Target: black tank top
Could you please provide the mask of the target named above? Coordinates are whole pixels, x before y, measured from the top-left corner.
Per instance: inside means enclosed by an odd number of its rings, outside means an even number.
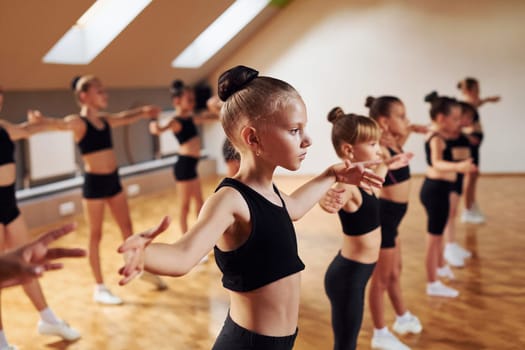
[[[243,197],[249,208],[252,228],[249,237],[245,243],[235,250],[224,252],[215,245],[214,250],[216,262],[223,274],[222,281],[224,287],[232,291],[245,292],[257,289],[285,277],[303,270],[305,266],[298,255],[296,235],[294,227],[278,189],[274,185],[274,191],[281,197],[282,207],[272,203],[257,192],[239,181],[225,177],[216,190],[226,186],[235,188]]]
[[[410,169],[408,165],[398,169],[392,170],[388,170],[387,175],[386,173],[384,184],[383,182],[383,187],[385,187],[400,183],[406,181],[410,179]],[[394,149],[388,148],[388,150],[391,156],[394,156],[398,154]]]
[[[451,148],[450,146],[445,139],[436,133],[435,133],[430,136],[430,138],[425,142],[425,146],[426,160],[428,165],[432,166],[431,155],[430,144],[430,140],[431,142],[432,138],[437,137],[441,138],[445,143],[445,149],[443,150],[442,159],[446,161],[453,161]]]
[[[14,163],[14,155],[15,145],[11,139],[8,133],[4,128],[0,127],[0,166],[7,164]]]
[[[373,194],[369,194],[358,186],[358,188],[362,197],[362,202],[358,210],[352,213],[346,211],[342,209],[338,211],[339,218],[343,229],[343,233],[350,236],[359,236],[370,232],[380,226],[379,199]]]
[[[178,133],[174,133],[175,136],[180,144],[183,144],[194,137],[198,135],[198,131],[196,126],[193,120],[193,117],[181,118],[183,117],[175,117],[175,121],[176,119],[181,125],[181,129]]]
[[[101,118],[101,120],[104,124],[104,128],[99,130],[95,126],[91,124],[87,118],[81,117],[86,125],[86,131],[84,136],[78,143],[79,148],[82,155],[84,155],[98,151],[112,148],[111,128],[106,120]]]

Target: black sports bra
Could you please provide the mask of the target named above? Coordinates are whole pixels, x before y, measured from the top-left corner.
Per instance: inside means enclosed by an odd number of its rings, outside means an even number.
[[[425,147],[426,159],[428,165],[432,166],[431,156],[430,143],[431,139],[435,137],[438,137],[442,139],[445,143],[445,148],[443,151],[443,157],[442,159],[446,161],[451,161],[453,160],[452,155],[452,151],[450,146],[445,139],[436,133],[433,133],[425,143]]]
[[[86,125],[86,131],[84,136],[78,143],[79,148],[82,155],[84,155],[103,150],[112,148],[111,128],[108,122],[104,119],[100,118],[104,125],[104,129],[99,129],[92,125],[86,117],[80,117]]]
[[[379,199],[373,194],[369,194],[361,188],[358,187],[362,197],[362,202],[360,207],[355,212],[351,213],[341,209],[338,213],[342,226],[344,235],[355,236],[359,236],[370,232],[380,226]]]
[[[223,274],[222,281],[224,287],[233,291],[245,292],[257,289],[285,277],[303,270],[305,266],[298,255],[297,243],[295,230],[283,200],[278,190],[274,185],[274,191],[281,197],[282,206],[277,206],[248,186],[234,179],[225,178],[217,188],[217,190],[224,186],[232,187],[242,195],[249,208],[252,229],[246,242],[233,251],[222,251],[215,245],[214,250],[216,262]]]
[[[14,155],[15,145],[11,139],[8,133],[4,128],[0,127],[0,166],[7,164],[14,163]]]
[[[198,131],[196,126],[193,120],[193,117],[175,117],[175,121],[176,119],[181,125],[181,129],[178,133],[174,133],[175,136],[180,144],[183,144],[194,137],[198,135]]]
[[[383,182],[383,187],[385,187],[400,183],[406,181],[410,179],[410,169],[408,165],[398,169],[392,170],[388,170],[387,175],[386,173],[384,184]],[[394,156],[398,154],[394,149],[388,148],[388,150],[391,156]]]

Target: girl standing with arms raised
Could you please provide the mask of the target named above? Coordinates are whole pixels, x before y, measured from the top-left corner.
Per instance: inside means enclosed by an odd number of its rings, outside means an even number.
[[[16,248],[30,242],[30,236],[23,216],[19,210],[15,194],[16,170],[14,153],[15,149],[15,141],[29,138],[32,134],[43,131],[43,127],[29,123],[15,124],[0,119],[0,251]],[[66,323],[58,318],[48,306],[40,285],[38,279],[34,279],[23,285],[24,291],[40,314],[40,320],[38,324],[38,331],[43,334],[57,335],[67,340],[77,340],[81,335]],[[9,344],[3,330],[2,320],[0,315],[0,350],[17,350],[15,346]],[[3,105],[3,91],[0,86],[0,112]]]
[[[477,180],[479,176],[479,150],[484,136],[481,122],[479,117],[478,108],[487,103],[493,103],[501,101],[499,96],[492,96],[484,98],[480,98],[480,86],[478,80],[472,77],[468,77],[458,82],[457,87],[461,92],[463,96],[463,100],[471,105],[475,108],[474,120],[472,125],[463,130],[468,136],[471,142],[472,148],[472,156],[474,164],[478,166],[478,170],[469,174],[465,177],[465,209],[461,218],[463,222],[472,223],[483,223],[486,219],[479,209],[476,202],[476,192]]]
[[[372,349],[409,349],[402,343],[388,330],[384,320],[384,304],[383,297],[386,290],[396,314],[396,320],[393,326],[394,331],[400,334],[412,333],[416,334],[422,332],[422,327],[418,318],[409,312],[403,299],[400,280],[402,265],[400,241],[398,237],[398,227],[407,210],[410,190],[410,170],[408,165],[394,170],[388,170],[379,198],[381,225],[381,247],[378,260],[372,276],[369,291],[369,304],[374,326],[372,345]],[[369,109],[369,116],[377,122],[381,131],[380,145],[383,157],[387,162],[393,157],[403,153],[402,148],[411,132],[426,132],[426,127],[410,124],[406,116],[405,106],[399,98],[392,96],[382,96],[377,98],[368,97],[365,104]]]
[[[351,183],[365,182],[379,187],[382,179],[360,167],[351,167],[347,164],[334,165],[299,188],[290,195],[283,194],[273,183],[273,175],[277,165],[293,171],[298,169],[311,143],[304,130],[307,121],[305,105],[297,91],[286,82],[271,77],[259,77],[257,71],[243,66],[238,66],[223,73],[219,80],[219,96],[225,103],[221,110],[221,121],[226,134],[241,155],[240,169],[233,178],[226,178],[206,201],[194,226],[174,244],[150,244],[155,237],[167,227],[166,218],[157,229],[130,237],[118,250],[127,257],[126,266],[120,271],[123,276],[122,284],[127,283],[144,269],[164,275],[179,276],[187,273],[213,248],[216,261],[223,274],[222,281],[230,296],[230,310],[222,330],[213,346],[213,350],[260,349],[292,349],[297,332],[300,291],[300,272],[305,267],[298,255],[296,238],[292,221],[301,218],[323,195],[335,181]]]
[[[179,142],[178,158],[174,166],[174,175],[179,196],[180,204],[179,224],[182,233],[187,232],[188,226],[188,218],[191,201],[194,201],[195,206],[194,209],[197,216],[203,204],[203,198],[200,181],[197,171],[197,167],[201,153],[201,141],[196,124],[201,124],[206,121],[217,120],[219,115],[206,112],[194,117],[195,103],[194,90],[179,80],[175,80],[170,90],[172,94],[172,103],[175,110],[175,117],[165,126],[160,126],[157,120],[150,123],[150,132],[155,135],[158,135],[165,131],[172,131]]]
[[[446,97],[440,97],[435,91],[425,97],[425,101],[431,103],[430,115],[433,125],[425,144],[426,159],[428,165],[424,182],[421,189],[420,198],[428,216],[427,229],[426,264],[427,282],[426,291],[429,296],[455,297],[459,295],[458,291],[441,283],[438,278],[438,266],[443,257],[443,234],[448,218],[450,205],[449,196],[457,177],[457,173],[470,173],[476,171],[477,167],[473,164],[471,158],[457,162],[453,162],[451,149],[446,140],[455,137],[460,126],[461,108],[458,102],[454,99]]]
[[[102,83],[96,76],[86,75],[73,79],[72,88],[80,108],[80,113],[67,116],[63,119],[47,118],[38,115],[34,116],[38,122],[44,124],[48,129],[69,130],[73,132],[75,141],[79,147],[84,165],[84,181],[82,191],[84,208],[87,218],[90,232],[89,243],[89,261],[96,283],[93,297],[96,302],[103,304],[123,304],[122,299],[112,293],[104,283],[101,266],[99,250],[102,237],[102,228],[104,217],[104,209],[107,204],[119,228],[124,239],[132,235],[132,224],[126,195],[122,190],[115,152],[113,148],[111,132],[112,128],[131,124],[141,119],[150,119],[158,116],[160,109],[153,106],[145,106],[113,114],[103,113],[108,105],[108,95]],[[146,275],[147,279],[156,285],[158,289],[165,289],[166,285],[158,276]]]
[[[335,188],[328,192],[320,203],[322,208],[330,212],[338,211],[344,234],[342,248],[329,266],[325,276],[325,289],[331,303],[332,325],[334,336],[334,350],[342,350],[355,349],[363,315],[364,303],[364,296],[366,285],[374,269],[379,253],[381,241],[378,190],[362,184],[358,186],[349,184],[338,183]],[[370,118],[353,114],[346,114],[337,106],[328,115],[328,120],[333,124],[332,135],[332,143],[337,154],[343,161],[358,162],[373,162],[382,163],[379,144],[380,130],[376,122]],[[406,165],[410,156],[400,154],[391,158],[375,170],[382,179],[388,167],[397,167]],[[335,201],[340,205],[333,205]]]

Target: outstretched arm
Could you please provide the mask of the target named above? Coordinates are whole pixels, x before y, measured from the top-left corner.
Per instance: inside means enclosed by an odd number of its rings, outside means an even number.
[[[0,126],[6,130],[11,140],[16,141],[22,139],[26,139],[37,133],[54,130],[69,130],[62,119],[48,118],[44,117],[37,111],[30,110],[28,113],[28,121],[16,124],[4,120],[0,120]]]
[[[135,122],[141,119],[148,119],[157,118],[161,110],[159,107],[150,105],[140,107],[123,111],[118,113],[106,115],[107,121],[112,127],[116,127],[130,124]]]
[[[288,211],[292,220],[298,220],[317,203],[335,182],[339,182],[349,184],[375,187],[380,188],[384,179],[365,167],[379,164],[382,161],[371,161],[352,164],[348,162],[337,164],[332,166],[300,187],[289,196],[284,195],[286,202]]]
[[[151,134],[155,135],[159,135],[164,132],[168,130],[169,130],[176,133],[179,132],[182,126],[181,125],[176,119],[171,119],[166,125],[162,126],[159,122],[159,120],[155,120],[150,122],[149,125],[149,130]]]
[[[86,255],[85,251],[81,249],[53,248],[48,247],[51,243],[74,230],[76,225],[70,224],[44,234],[35,240],[14,250],[0,256],[0,287],[3,288],[23,284],[34,278],[41,277],[45,271],[53,270],[62,268],[62,264],[53,262],[54,259],[69,257],[81,257]]]
[[[222,189],[208,198],[201,211],[195,225],[176,242],[172,244],[152,243],[156,236],[167,229],[169,222],[169,218],[165,217],[157,227],[142,233],[131,236],[118,248],[118,252],[124,254],[125,260],[125,266],[118,271],[123,276],[120,282],[121,285],[125,285],[144,270],[160,275],[179,276],[186,274],[209,252],[228,227],[234,223],[235,208],[242,199],[240,195],[232,190]]]

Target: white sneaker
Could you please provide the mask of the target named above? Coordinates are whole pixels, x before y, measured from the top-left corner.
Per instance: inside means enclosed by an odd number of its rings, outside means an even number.
[[[93,297],[94,301],[95,301],[102,304],[111,305],[118,305],[123,304],[123,300],[117,296],[113,294],[112,294],[110,290],[106,288],[97,288],[96,286],[95,291]]]
[[[452,243],[451,243],[453,251],[455,251],[456,255],[463,257],[463,259],[467,259],[472,257],[472,253],[466,249],[464,248],[456,242]]]
[[[459,291],[456,290],[450,287],[448,287],[443,284],[438,280],[431,283],[427,283],[426,291],[428,296],[435,296],[453,298],[457,297],[459,295]]]
[[[455,280],[455,276],[449,265],[445,265],[445,266],[437,268],[437,276],[442,278],[446,278],[450,280]]]
[[[10,344],[6,346],[0,348],[0,350],[17,350],[19,349],[15,346]]]
[[[477,204],[478,203],[474,203],[472,207],[472,210],[477,217],[484,221],[485,221],[485,217],[484,215],[479,208]]]
[[[485,222],[485,218],[478,215],[476,215],[475,211],[471,209],[472,210],[465,209],[462,214],[461,217],[461,222],[464,223],[481,224]]]
[[[80,334],[78,331],[71,327],[65,322],[61,320],[60,323],[56,324],[49,323],[39,319],[38,326],[38,333],[45,335],[55,335],[59,336],[68,341],[73,341],[80,338]]]
[[[372,338],[371,345],[372,349],[391,350],[410,350],[410,348],[404,344],[391,333],[389,332],[385,334],[374,334]]]
[[[414,315],[410,314],[408,319],[403,319],[397,318],[393,325],[393,330],[399,334],[404,335],[408,333],[417,334],[421,333],[423,328],[421,324],[419,319]]]
[[[159,276],[155,274],[145,271],[144,271],[140,277],[140,279],[152,284],[156,287],[156,289],[160,291],[168,289],[168,287],[164,280]]]
[[[445,246],[443,255],[445,260],[449,263],[448,264],[454,267],[464,267],[464,257],[461,255],[459,253],[456,249],[454,249],[453,245],[449,243],[448,242]]]

